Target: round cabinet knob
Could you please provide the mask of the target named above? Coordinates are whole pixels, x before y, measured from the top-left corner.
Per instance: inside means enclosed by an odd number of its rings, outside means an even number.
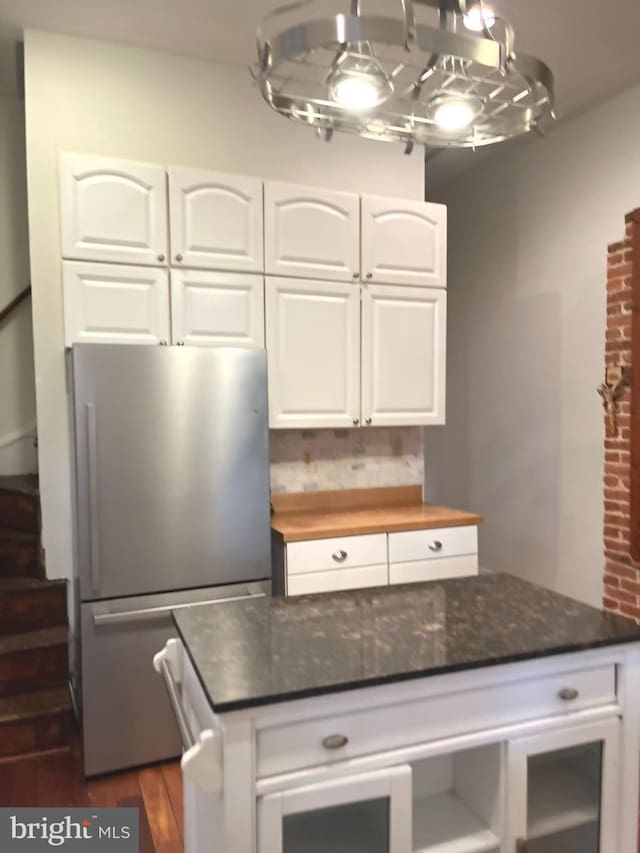
[[[438,540],[435,540],[428,545],[429,549],[433,552],[438,552],[442,550],[443,546],[442,542]]]
[[[185,345],[183,340],[179,340],[181,341],[178,341],[177,345],[179,346],[183,346]]]
[[[161,253],[161,254],[158,255],[158,261],[161,262],[161,263],[165,261],[165,255]]]
[[[346,736],[339,734],[334,734],[326,737],[322,740],[322,743],[325,748],[329,750],[334,750],[342,748],[348,744],[349,740]]]
[[[357,426],[358,424],[359,426],[360,420],[358,418],[354,418],[356,419],[353,419],[353,424]]]
[[[372,418],[370,417],[368,417],[365,422],[367,426],[372,424]]]
[[[353,277],[354,279],[358,279],[359,275],[359,273],[360,272],[356,271],[353,273]]]
[[[579,691],[575,689],[571,688],[562,688],[558,693],[558,697],[563,701],[568,702],[576,700],[579,696]]]
[[[167,346],[168,344],[166,340],[161,340],[159,343],[160,346]]]
[[[372,279],[373,275],[371,272],[370,272],[366,274],[366,278],[368,279]]]
[[[332,559],[337,562],[343,562],[347,559],[348,553],[343,550],[338,550],[332,554]]]
[[[182,254],[176,254],[175,259],[178,262],[182,262],[183,258]]]

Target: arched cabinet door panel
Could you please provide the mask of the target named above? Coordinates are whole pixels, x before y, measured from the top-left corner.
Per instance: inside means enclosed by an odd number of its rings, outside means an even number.
[[[263,184],[260,178],[183,168],[170,168],[169,174],[171,254],[172,265],[178,267],[251,272],[261,272],[264,268],[263,232]]]
[[[161,166],[84,155],[62,154],[60,164],[60,193],[62,256],[67,259],[161,266],[166,264],[167,252],[167,216],[166,173]]]
[[[446,206],[437,204],[371,196],[362,196],[362,280],[377,283],[400,284],[433,287],[446,287],[447,263]]]
[[[265,252],[266,272],[272,275],[346,281],[357,280],[359,276],[359,196],[355,194],[268,181],[265,185]]]

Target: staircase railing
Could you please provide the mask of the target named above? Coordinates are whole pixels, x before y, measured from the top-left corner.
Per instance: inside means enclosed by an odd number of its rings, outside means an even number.
[[[0,313],[0,327],[13,311],[25,300],[26,300],[31,293],[31,285],[29,285],[21,291],[16,297],[12,299]]]

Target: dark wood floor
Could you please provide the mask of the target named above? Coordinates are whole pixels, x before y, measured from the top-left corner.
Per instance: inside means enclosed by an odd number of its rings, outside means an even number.
[[[65,807],[82,806],[109,807],[123,806],[140,808],[140,853],[183,853],[183,834],[182,783],[179,762],[165,763],[85,781],[77,748],[36,756],[0,761],[0,806]]]

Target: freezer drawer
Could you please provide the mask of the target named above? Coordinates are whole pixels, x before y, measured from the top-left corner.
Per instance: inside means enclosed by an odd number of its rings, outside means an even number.
[[[162,680],[153,669],[153,656],[172,637],[177,636],[171,617],[171,608],[213,601],[239,596],[267,594],[268,586],[263,584],[240,584],[192,591],[81,604],[82,657],[82,718],[85,774],[89,776],[175,757],[181,753],[181,741]]]

